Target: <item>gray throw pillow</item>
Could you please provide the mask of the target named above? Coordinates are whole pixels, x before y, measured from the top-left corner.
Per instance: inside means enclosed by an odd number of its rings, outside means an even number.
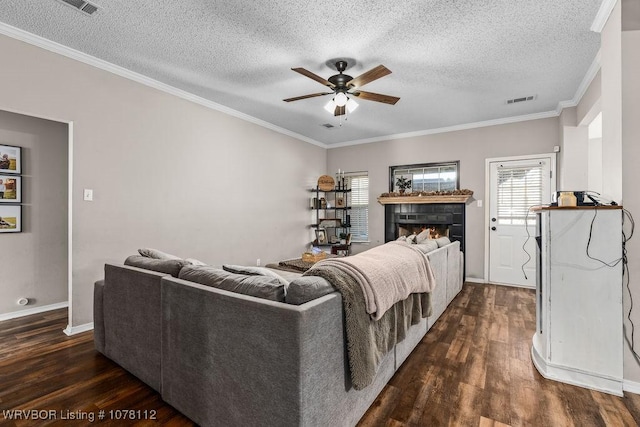
[[[190,264],[192,265],[199,266],[206,266],[207,264],[203,262],[193,258],[186,258],[185,261]]]
[[[318,298],[322,296],[333,292],[336,290],[331,283],[322,277],[314,276],[302,276],[291,281],[287,289],[286,300],[287,303],[295,305],[299,305]]]
[[[416,245],[424,254],[428,253],[438,248],[438,243],[434,240],[428,239],[424,241],[423,242]]]
[[[222,266],[223,270],[233,273],[247,275],[254,275],[271,277],[276,279],[282,284],[286,286],[289,285],[289,281],[278,274],[266,268],[262,267],[243,266],[235,265],[226,265],[226,264]]]
[[[148,248],[142,248],[138,249],[138,253],[142,256],[155,259],[170,260],[180,260],[183,259],[174,255],[163,252],[156,249]]]
[[[445,236],[446,237],[441,237],[437,239],[435,239],[438,246],[438,247],[442,247],[446,245],[451,243],[450,239],[449,238]]]
[[[178,277],[181,269],[186,265],[188,265],[186,261],[178,259],[159,259],[151,258],[139,255],[131,255],[125,260],[124,264],[130,266],[158,272],[169,274],[174,277]]]
[[[232,292],[243,294],[274,301],[284,302],[285,298],[285,286],[275,278],[265,276],[251,275],[242,275],[229,272],[209,266],[197,266],[187,265],[180,271],[179,278],[201,284]]]
[[[417,244],[420,244],[429,239],[430,233],[429,229],[424,229],[426,230],[422,230],[416,237],[416,239],[415,239]]]

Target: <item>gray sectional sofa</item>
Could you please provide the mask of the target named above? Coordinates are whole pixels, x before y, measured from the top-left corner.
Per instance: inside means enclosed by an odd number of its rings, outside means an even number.
[[[200,425],[251,426],[352,426],[356,424],[386,384],[462,287],[462,254],[457,241],[427,253],[437,282],[431,297],[432,315],[411,327],[406,338],[384,357],[372,384],[362,390],[355,390],[351,384],[345,342],[345,331],[341,293],[334,291],[298,305],[251,296],[177,278],[184,267],[177,259],[172,267],[159,272],[127,265],[105,265],[105,279],[95,283],[94,292],[94,335],[97,350],[117,363],[159,392],[165,401]],[[241,280],[230,276],[224,280]]]

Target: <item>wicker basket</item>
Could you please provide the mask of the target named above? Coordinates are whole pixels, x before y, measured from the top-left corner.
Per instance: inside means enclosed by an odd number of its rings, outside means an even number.
[[[302,254],[302,260],[306,262],[309,262],[314,263],[326,258],[326,253],[324,252],[319,252],[318,254],[314,254],[310,252],[306,252]]]

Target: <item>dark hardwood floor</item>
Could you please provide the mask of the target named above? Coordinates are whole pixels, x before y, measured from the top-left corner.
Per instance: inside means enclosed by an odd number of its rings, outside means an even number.
[[[628,394],[621,398],[543,379],[537,372],[530,361],[531,338],[534,332],[535,310],[533,291],[490,285],[466,284],[461,292],[388,384],[360,422],[361,426],[626,426],[637,426],[640,419],[640,395]],[[0,425],[18,426],[41,425],[193,425],[190,421],[164,402],[157,393],[94,350],[92,331],[68,337],[61,332],[66,325],[66,309],[53,312],[0,322],[0,410],[55,411],[55,418],[10,420],[0,412]],[[135,421],[121,419],[125,415],[137,417]],[[147,416],[155,415],[156,420],[144,419],[145,411]],[[124,415],[120,410],[140,411]],[[96,419],[102,410],[105,415],[103,420]],[[120,416],[120,420],[110,419],[110,414]],[[96,418],[92,423],[87,414],[93,414]]]

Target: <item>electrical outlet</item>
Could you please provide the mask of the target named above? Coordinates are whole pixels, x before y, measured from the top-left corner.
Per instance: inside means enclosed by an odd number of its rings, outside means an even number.
[[[261,266],[261,259],[258,258],[256,261],[256,266],[259,266],[257,267]]]
[[[84,189],[83,197],[84,201],[93,201],[93,190],[91,189]]]

